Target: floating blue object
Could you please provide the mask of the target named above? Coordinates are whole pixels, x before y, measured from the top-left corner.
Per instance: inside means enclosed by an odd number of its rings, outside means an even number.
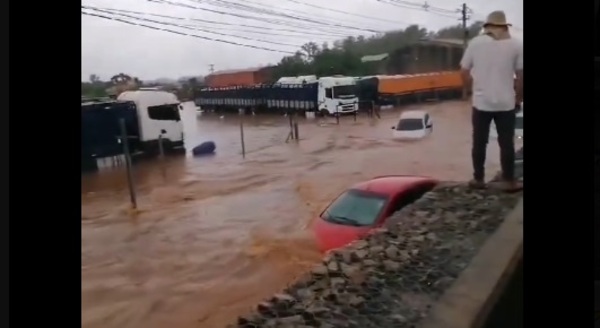
[[[192,154],[195,156],[200,156],[213,154],[215,152],[216,146],[214,142],[212,141],[206,141],[208,142],[204,142],[197,146],[192,149]]]

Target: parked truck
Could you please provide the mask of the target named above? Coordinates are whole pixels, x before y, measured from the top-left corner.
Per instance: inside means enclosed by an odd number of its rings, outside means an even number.
[[[82,169],[94,170],[98,159],[123,155],[123,146],[119,120],[124,119],[129,143],[129,150],[132,155],[154,156],[158,154],[161,147],[165,153],[185,153],[183,126],[179,113],[183,109],[175,95],[164,91],[148,90],[139,90],[135,91],[126,91],[120,94],[116,100],[84,102],[81,106],[81,139]]]
[[[236,111],[241,108],[248,109],[254,112],[286,113],[291,112],[314,112],[323,115],[335,115],[355,112],[358,108],[358,98],[356,92],[356,83],[354,77],[337,76],[316,78],[316,76],[304,76],[300,77],[285,77],[272,84],[263,84],[251,86],[241,86],[218,88],[208,88],[201,90],[196,98],[196,105],[201,106],[203,110],[226,111]]]

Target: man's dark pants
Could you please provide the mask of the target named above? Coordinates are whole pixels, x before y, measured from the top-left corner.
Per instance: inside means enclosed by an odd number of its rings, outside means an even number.
[[[472,161],[474,172],[474,179],[478,181],[483,181],[485,174],[485,164],[487,144],[489,139],[490,127],[492,121],[494,121],[497,131],[498,138],[497,139],[500,150],[500,157],[503,179],[510,181],[514,180],[515,151],[514,142],[516,114],[516,110],[496,112],[483,111],[473,108],[472,115],[473,134],[472,155]]]

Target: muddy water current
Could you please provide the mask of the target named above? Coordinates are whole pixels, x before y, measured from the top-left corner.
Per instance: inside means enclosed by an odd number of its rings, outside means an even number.
[[[429,137],[420,141],[402,142],[393,140],[391,127],[396,124],[399,110],[383,111],[381,119],[343,117],[338,126],[333,119],[300,121],[300,142],[285,142],[289,129],[287,118],[279,116],[244,116],[246,159],[241,158],[239,115],[229,114],[222,117],[212,114],[197,115],[192,105],[185,108],[183,118],[188,150],[203,141],[212,140],[217,144],[217,155],[207,158],[181,157],[135,163],[134,175],[139,207],[136,211],[130,208],[124,167],[105,168],[97,173],[82,175],[82,326],[88,328],[223,327],[262,299],[280,290],[320,259],[310,232],[310,222],[330,200],[353,183],[379,175],[402,174],[423,174],[446,180],[465,180],[471,177],[470,152],[470,106],[464,102],[444,102],[410,107],[429,111],[433,119],[435,132]],[[490,179],[498,168],[498,147],[494,141],[488,148],[487,175]]]

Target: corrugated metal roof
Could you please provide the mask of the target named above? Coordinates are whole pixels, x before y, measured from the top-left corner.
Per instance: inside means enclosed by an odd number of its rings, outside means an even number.
[[[461,39],[447,38],[441,38],[437,39],[425,39],[420,41],[420,43],[431,44],[447,45],[458,46],[462,46],[463,44],[463,40]]]
[[[374,62],[381,61],[389,57],[389,54],[387,53],[382,53],[384,54],[372,55],[368,55],[364,56],[361,58],[361,62]]]
[[[223,70],[215,71],[208,76],[213,75],[232,74],[236,73],[251,72],[255,72],[265,68],[267,67],[265,66],[261,67],[255,67],[243,69],[239,69]]]

